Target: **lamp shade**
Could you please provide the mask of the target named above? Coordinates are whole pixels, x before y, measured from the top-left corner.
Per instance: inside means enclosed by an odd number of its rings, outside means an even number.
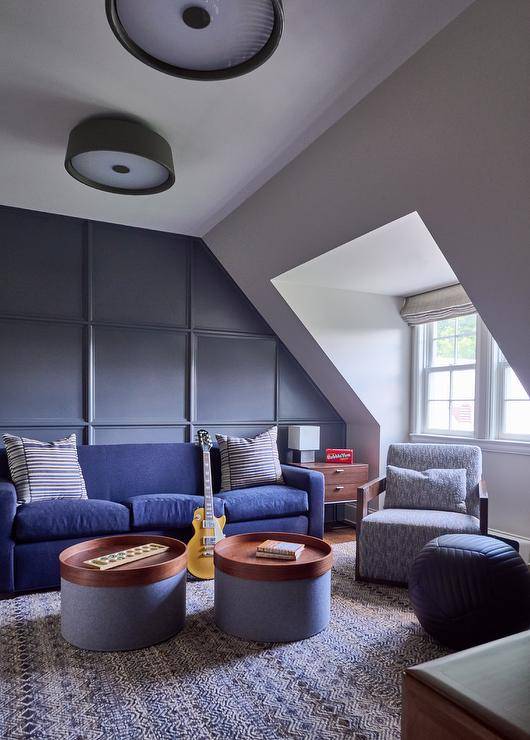
[[[288,447],[293,450],[318,450],[320,447],[320,428],[317,426],[303,426],[291,425],[288,429]]]
[[[107,18],[113,32],[122,45],[133,55],[146,64],[164,73],[195,80],[215,80],[236,77],[247,73],[264,63],[276,49],[282,34],[284,19],[282,0],[153,0],[106,0]]]
[[[159,193],[171,187],[175,180],[171,148],[166,140],[146,126],[138,122],[122,119],[101,117],[88,119],[75,127],[70,133],[65,160],[65,168],[71,176],[88,186],[113,193],[135,195]]]

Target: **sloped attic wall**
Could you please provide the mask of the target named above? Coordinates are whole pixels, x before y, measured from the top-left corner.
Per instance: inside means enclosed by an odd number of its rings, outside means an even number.
[[[272,285],[269,280],[295,266],[415,210],[417,210],[526,388],[530,391],[530,207],[530,149],[528,145],[530,45],[528,39],[530,4],[525,0],[481,0],[470,7],[240,207],[205,236],[209,246],[349,424],[370,422],[370,409],[363,409],[339,376]]]

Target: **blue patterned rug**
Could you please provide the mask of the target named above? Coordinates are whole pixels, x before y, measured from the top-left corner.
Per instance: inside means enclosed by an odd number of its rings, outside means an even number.
[[[20,597],[0,603],[0,737],[15,740],[45,738],[55,740],[148,740],[183,739],[203,740],[304,738],[314,740],[345,737],[366,740],[399,738],[401,673],[405,667],[440,656],[445,653],[423,633],[411,611],[406,590],[354,583],[354,543],[334,546],[332,620],[329,629],[307,641],[289,644],[251,644],[219,633],[213,622],[213,583],[205,582],[188,583],[188,624],[180,634],[164,644],[137,652],[97,654],[78,650],[65,643],[59,635],[60,595],[54,592]]]

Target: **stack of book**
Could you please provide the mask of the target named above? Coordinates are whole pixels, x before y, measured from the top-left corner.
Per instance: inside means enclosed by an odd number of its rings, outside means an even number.
[[[295,560],[299,558],[305,546],[302,544],[290,542],[271,540],[266,540],[256,548],[256,557],[279,559],[286,560]]]

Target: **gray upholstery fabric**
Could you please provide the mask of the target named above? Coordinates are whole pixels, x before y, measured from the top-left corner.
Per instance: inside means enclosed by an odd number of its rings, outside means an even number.
[[[447,533],[461,533],[480,534],[479,518],[465,514],[444,511],[401,509],[385,509],[369,515],[363,519],[358,545],[359,551],[361,577],[372,579],[407,583],[409,574],[414,558],[430,540]]]
[[[423,509],[466,513],[466,469],[428,469],[423,472],[387,465],[386,486],[384,508]]]
[[[479,513],[479,507],[478,484],[481,478],[482,464],[481,450],[478,446],[449,444],[424,444],[404,443],[390,445],[387,460],[388,465],[420,471],[432,468],[441,468],[445,469],[458,468],[466,468],[466,506],[468,514],[478,517]]]

